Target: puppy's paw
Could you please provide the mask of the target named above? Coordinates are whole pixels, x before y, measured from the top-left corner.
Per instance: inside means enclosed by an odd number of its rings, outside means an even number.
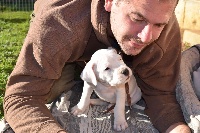
[[[114,123],[114,130],[118,131],[122,131],[125,130],[128,126],[128,125],[125,119],[123,120],[115,120]]]
[[[80,115],[84,113],[85,109],[79,109],[77,105],[75,106],[71,109],[71,113],[75,116]]]

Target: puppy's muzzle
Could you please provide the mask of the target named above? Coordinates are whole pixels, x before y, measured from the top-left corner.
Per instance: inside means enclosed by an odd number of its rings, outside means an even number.
[[[124,74],[125,76],[129,76],[129,70],[127,68],[123,68],[125,69],[122,69],[121,74]]]

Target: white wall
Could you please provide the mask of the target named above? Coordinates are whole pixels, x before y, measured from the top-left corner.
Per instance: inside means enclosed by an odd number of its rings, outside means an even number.
[[[183,43],[190,43],[192,45],[196,44],[200,44],[200,0],[179,0],[179,2],[176,8],[175,13],[177,17],[181,30],[182,35],[182,39]]]

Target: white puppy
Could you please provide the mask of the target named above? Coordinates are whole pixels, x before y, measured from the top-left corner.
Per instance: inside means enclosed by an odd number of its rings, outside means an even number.
[[[93,91],[94,90],[101,100],[111,103],[116,103],[115,107],[114,108],[114,129],[118,131],[124,130],[124,129],[128,127],[128,125],[125,119],[125,104],[128,105],[127,100],[127,98],[125,88],[125,83],[127,83],[128,81],[129,87],[129,92],[131,99],[131,103],[132,105],[139,101],[141,97],[141,91],[137,85],[136,82],[135,78],[132,74],[132,72],[130,68],[126,66],[127,65],[123,62],[122,58],[114,49],[110,48],[111,49],[102,49],[97,51],[93,54],[91,59],[86,65],[81,75],[81,77],[84,81],[83,93],[79,102],[76,106],[72,108],[72,114],[77,115],[79,115],[83,113],[89,105],[90,104],[92,104],[101,105],[101,104],[100,100],[90,99],[90,97]]]

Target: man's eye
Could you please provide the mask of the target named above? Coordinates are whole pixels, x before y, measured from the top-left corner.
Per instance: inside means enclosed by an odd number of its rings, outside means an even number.
[[[109,70],[111,68],[108,67],[104,70]]]
[[[162,28],[166,25],[162,24],[156,24],[155,26],[158,28]]]
[[[132,21],[137,22],[144,22],[144,20],[143,19],[131,18]]]
[[[135,19],[133,20],[139,22],[141,22],[145,20]]]

